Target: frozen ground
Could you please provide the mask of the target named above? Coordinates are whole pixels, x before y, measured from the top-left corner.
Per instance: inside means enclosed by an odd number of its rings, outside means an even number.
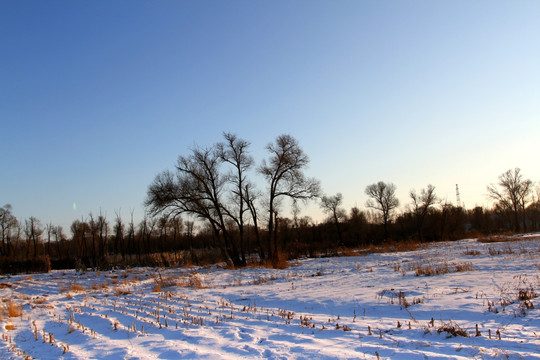
[[[0,294],[3,310],[1,325],[0,359],[23,359],[27,356],[38,359],[177,359],[181,358],[232,359],[378,359],[540,359],[540,302],[536,295],[540,288],[540,235],[521,236],[516,242],[482,243],[472,240],[432,244],[417,251],[373,254],[366,256],[299,260],[284,270],[249,268],[237,271],[218,268],[160,269],[140,268],[107,272],[56,271],[48,274],[20,275],[0,278]],[[22,315],[9,318],[7,311],[10,303],[22,306]],[[468,337],[448,333],[463,330]]]

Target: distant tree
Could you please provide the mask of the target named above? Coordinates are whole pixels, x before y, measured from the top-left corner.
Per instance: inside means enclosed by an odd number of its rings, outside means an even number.
[[[426,188],[421,190],[420,194],[417,194],[415,190],[411,190],[409,194],[412,200],[412,208],[415,219],[417,233],[420,241],[423,241],[423,228],[426,216],[428,214],[429,208],[433,206],[437,202],[437,198],[435,194],[435,187],[430,184]]]
[[[18,226],[18,222],[15,216],[11,212],[12,207],[9,203],[0,208],[0,221],[1,241],[0,256],[9,256],[11,251],[11,232]]]
[[[368,220],[365,212],[360,210],[356,205],[350,209],[348,225],[349,223],[350,229],[352,239],[352,244],[356,245],[365,244],[367,240],[367,236]]]
[[[97,219],[98,235],[98,248],[99,256],[102,260],[105,257],[107,249],[107,244],[109,225],[107,221],[106,216],[101,213],[101,211],[100,210],[100,214]]]
[[[531,180],[525,179],[521,173],[519,168],[515,168],[514,170],[509,170],[499,176],[498,188],[496,185],[492,184],[487,187],[489,197],[497,202],[497,206],[504,210],[510,211],[513,215],[513,219],[514,229],[516,232],[520,230],[520,213],[522,214],[524,231],[526,228],[526,224],[524,216],[525,209],[529,201],[529,197],[533,190],[533,184]]]
[[[192,263],[197,264],[198,262],[198,258],[194,250],[193,242],[194,238],[195,230],[195,222],[190,220],[189,220],[185,222],[185,234],[188,241],[188,247],[190,252],[191,258]]]
[[[306,178],[304,171],[309,162],[309,158],[300,147],[296,139],[289,135],[279,135],[274,143],[269,144],[266,148],[270,155],[269,159],[263,161],[259,169],[260,173],[264,176],[269,185],[268,202],[268,246],[269,254],[273,261],[276,262],[278,251],[276,226],[277,210],[277,203],[280,198],[286,197],[296,201],[300,200],[305,201],[318,197],[320,192],[320,184],[316,179],[310,178]]]
[[[76,220],[72,222],[71,229],[73,242],[75,243],[76,249],[76,256],[83,259],[87,257],[87,251],[86,236],[90,230],[89,224],[84,221],[80,220]]]
[[[366,186],[365,193],[371,198],[366,201],[366,207],[380,211],[384,227],[384,237],[386,241],[388,238],[388,226],[393,210],[399,206],[399,201],[395,195],[396,187],[393,183],[386,183],[382,181],[378,181],[380,182]]]
[[[36,257],[38,256],[38,245],[41,241],[41,235],[43,234],[44,230],[41,225],[41,223],[36,217],[31,217],[25,221],[25,227],[24,231],[27,241],[27,258],[30,259],[30,245],[33,244],[33,256]]]
[[[345,210],[340,207],[343,201],[343,197],[341,193],[337,193],[336,195],[326,195],[321,198],[321,202],[320,206],[325,213],[329,214],[336,227],[338,235],[339,245],[343,245],[343,240],[342,233],[340,225],[340,220],[346,217]]]
[[[137,228],[136,239],[137,247],[139,250],[139,260],[140,260],[143,253],[148,253],[151,251],[145,246],[146,232],[147,232],[148,218],[146,212],[142,220],[137,224]]]
[[[67,251],[65,247],[66,238],[63,232],[63,227],[58,225],[54,227],[53,228],[53,234],[55,238],[56,247],[57,247],[58,258],[68,258],[70,255]]]
[[[122,219],[118,211],[116,214],[114,227],[113,232],[114,230],[114,251],[115,255],[119,253],[119,251],[122,255],[122,259],[125,259],[124,235],[125,231],[125,227]]]
[[[98,228],[99,230],[97,219],[96,220],[91,212],[89,215],[89,220],[88,224],[89,224],[92,243],[92,265],[95,266],[96,264],[97,256],[96,247],[96,243],[98,239]]]
[[[157,219],[157,223],[159,234],[159,249],[161,252],[165,251],[167,237],[169,235],[167,234],[169,226],[169,220],[167,216],[163,215]]]
[[[51,256],[51,241],[55,226],[51,223],[47,224],[46,223],[45,230],[47,234],[47,247],[46,249],[47,255]]]
[[[179,247],[179,241],[181,238],[182,233],[184,228],[184,223],[182,218],[178,216],[179,217],[173,217],[169,218],[169,226],[172,232],[172,246],[174,250],[174,251],[176,255],[176,252]]]

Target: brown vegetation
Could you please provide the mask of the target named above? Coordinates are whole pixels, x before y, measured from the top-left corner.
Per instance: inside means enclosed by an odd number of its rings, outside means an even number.
[[[449,322],[443,322],[441,326],[437,329],[437,333],[445,332],[451,336],[455,337],[459,336],[464,337],[469,337],[469,336],[466,330],[461,327],[456,323],[454,321],[450,320]]]
[[[450,273],[470,271],[474,271],[474,268],[471,262],[460,263],[452,264],[445,263],[439,264],[430,264],[422,265],[420,262],[412,266],[415,271],[416,276],[429,276],[440,275]]]
[[[18,304],[12,301],[9,301],[7,305],[7,313],[8,317],[18,317],[22,315],[23,313],[22,307]]]

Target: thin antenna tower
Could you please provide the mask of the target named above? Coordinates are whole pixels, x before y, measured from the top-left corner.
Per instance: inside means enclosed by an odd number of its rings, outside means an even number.
[[[462,207],[461,200],[460,201],[460,196],[458,184],[456,184],[456,197],[457,205],[458,207]]]

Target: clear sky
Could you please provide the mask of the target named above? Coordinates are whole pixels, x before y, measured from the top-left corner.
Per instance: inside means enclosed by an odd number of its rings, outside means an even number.
[[[402,204],[409,203],[407,192],[433,184],[439,197],[455,202],[455,184],[460,185],[461,197],[466,206],[487,205],[486,186],[509,168],[520,167],[524,175],[534,181],[540,181],[540,1],[169,1],[19,1],[0,1],[0,206],[9,203],[20,220],[31,216],[68,227],[73,220],[103,211],[111,221],[117,210],[126,219],[132,209],[139,220],[148,186],[158,172],[173,167],[177,157],[195,144],[207,146],[221,139],[222,131],[230,131],[251,142],[253,154],[259,162],[265,155],[264,146],[285,132],[294,136],[312,160],[307,175],[318,177],[326,194],[344,193],[344,207],[365,206],[364,187],[380,180],[395,183]],[[316,206],[304,213],[323,218]]]

